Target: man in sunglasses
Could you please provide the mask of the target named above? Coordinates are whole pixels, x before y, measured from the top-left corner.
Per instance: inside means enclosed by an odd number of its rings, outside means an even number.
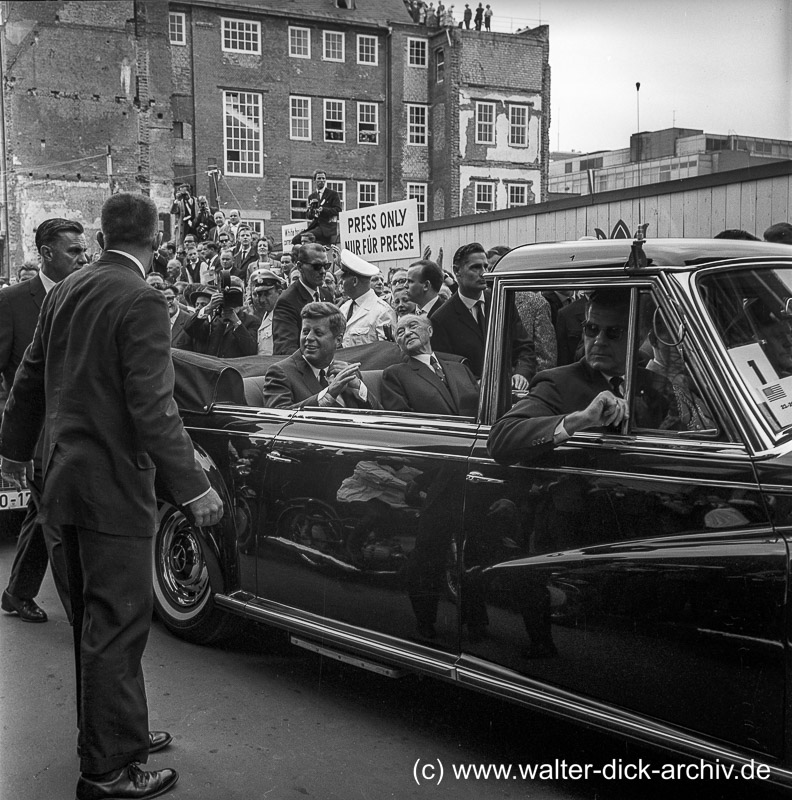
[[[487,448],[494,459],[507,462],[540,455],[569,439],[575,432],[591,429],[611,428],[615,431],[630,414],[628,402],[624,397],[628,343],[630,290],[605,288],[595,291],[590,296],[583,325],[584,356],[577,362],[538,373],[531,382],[529,397],[519,402],[492,427]],[[658,429],[668,413],[673,390],[662,376],[639,368],[636,373],[633,411],[636,426]]]

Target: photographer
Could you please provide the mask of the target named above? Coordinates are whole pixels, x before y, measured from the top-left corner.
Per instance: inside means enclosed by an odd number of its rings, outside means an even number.
[[[300,244],[302,235],[309,231],[314,234],[316,242],[328,246],[339,242],[339,215],[342,210],[341,200],[338,193],[327,186],[327,176],[324,170],[319,169],[314,172],[315,190],[308,198],[307,217],[310,221],[309,225],[292,239],[292,244]]]
[[[175,189],[175,198],[170,211],[176,218],[175,223],[175,237],[177,246],[182,244],[186,235],[191,234],[196,235],[197,215],[198,210],[196,197],[192,195],[190,184],[182,183]]]
[[[214,217],[209,207],[208,199],[204,196],[198,197],[198,209],[194,226],[194,232],[199,242],[203,242],[211,239],[212,235],[212,231],[216,226]]]
[[[194,314],[184,325],[183,335],[180,340],[181,349],[223,358],[233,358],[257,354],[257,333],[260,322],[258,318],[243,310],[244,295],[242,282],[224,270],[220,276],[221,290],[213,291],[209,303]]]

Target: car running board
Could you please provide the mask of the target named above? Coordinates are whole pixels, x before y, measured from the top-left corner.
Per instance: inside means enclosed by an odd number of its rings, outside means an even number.
[[[294,645],[313,652],[318,653],[329,658],[394,679],[403,677],[410,673],[406,670],[390,667],[361,657],[336,650],[309,640],[303,639],[294,635],[290,635],[290,642]]]

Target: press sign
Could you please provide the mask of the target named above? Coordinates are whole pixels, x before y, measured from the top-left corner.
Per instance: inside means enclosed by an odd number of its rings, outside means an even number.
[[[417,203],[414,198],[385,204],[341,212],[340,217],[340,234],[343,246],[361,257],[373,262],[407,258],[420,258]]]

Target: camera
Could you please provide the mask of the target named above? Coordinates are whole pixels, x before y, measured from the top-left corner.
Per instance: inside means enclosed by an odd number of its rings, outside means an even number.
[[[228,269],[223,269],[219,271],[219,278],[218,285],[222,295],[223,301],[222,306],[223,310],[235,309],[243,306],[244,300],[244,295],[243,290],[233,284],[231,280],[231,271]]]

